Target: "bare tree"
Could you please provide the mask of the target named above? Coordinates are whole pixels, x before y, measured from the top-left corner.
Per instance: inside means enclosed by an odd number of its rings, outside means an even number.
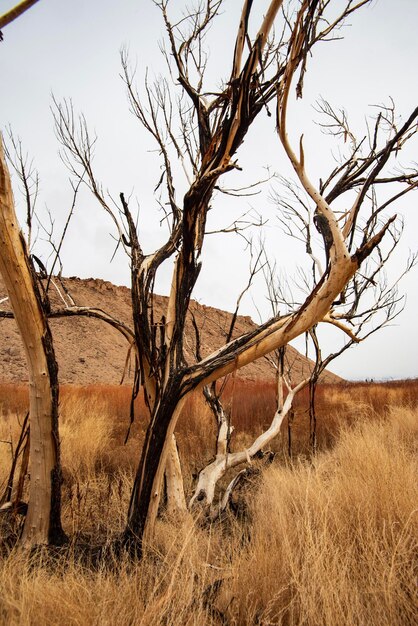
[[[2,141],[0,137],[0,269],[24,346],[28,366],[30,394],[30,455],[29,470],[31,475],[29,497],[29,504],[24,526],[22,540],[23,545],[28,546],[51,542],[60,544],[65,538],[61,525],[60,489],[61,477],[59,454],[58,411],[58,369],[55,358],[52,339],[46,315],[48,301],[41,298],[36,273],[27,251],[25,240],[20,230],[14,207],[14,201],[8,169],[5,160]],[[28,215],[33,214],[29,206]]]
[[[231,61],[231,74],[217,91],[205,88],[207,58],[204,47],[205,34],[219,14],[223,0],[204,0],[175,22],[171,16],[169,0],[155,0],[167,30],[168,48],[163,50],[169,69],[169,79],[151,84],[147,77],[143,99],[137,91],[126,52],[122,54],[123,75],[133,113],[155,142],[161,161],[161,176],[155,188],[157,207],[163,211],[169,234],[161,247],[146,254],[127,197],[121,192],[117,202],[105,193],[93,170],[93,148],[95,141],[84,118],[76,119],[70,102],[55,103],[56,132],[63,147],[62,157],[78,183],[86,183],[117,229],[118,240],[130,259],[132,292],[133,331],[102,311],[67,304],[53,315],[92,315],[114,325],[134,344],[137,367],[134,395],[142,388],[151,417],[134,482],[123,541],[141,553],[143,539],[152,534],[161,494],[163,475],[169,459],[180,476],[173,433],[187,395],[284,346],[296,337],[308,332],[315,342],[315,327],[322,322],[333,324],[354,342],[359,338],[349,325],[368,318],[377,302],[359,311],[359,302],[386,262],[384,240],[396,242],[395,216],[384,219],[384,210],[417,185],[417,169],[392,173],[387,169],[404,144],[412,138],[417,130],[418,107],[404,123],[395,120],[393,108],[381,109],[367,139],[357,143],[346,126],[346,119],[323,103],[322,111],[328,118],[327,127],[347,141],[352,151],[317,187],[308,176],[302,136],[294,148],[288,136],[287,117],[292,84],[298,97],[303,96],[303,81],[312,48],[319,42],[331,38],[347,17],[369,1],[344,1],[337,14],[330,0],[271,1],[255,35],[250,32],[253,2],[244,0]],[[184,340],[192,293],[200,273],[208,212],[227,172],[241,170],[235,156],[256,117],[264,112],[271,116],[269,106],[275,106],[277,135],[306,198],[290,211],[291,221],[303,236],[313,267],[304,296],[251,332],[236,338],[228,337],[225,345],[207,357],[186,361]],[[54,368],[44,360],[50,346],[47,324],[31,275],[23,242],[12,214],[13,202],[7,170],[2,160],[1,209],[4,241],[14,235],[13,246],[3,245],[1,273],[7,282],[17,249],[21,257],[14,283],[22,286],[14,303],[10,284],[9,296],[17,319],[22,314],[21,333],[27,344],[39,346],[33,361],[33,375],[49,373],[49,382],[39,395],[46,401],[55,385]],[[249,449],[228,455],[224,421],[219,422],[218,453],[224,463],[247,461],[280,427],[285,411],[298,387],[292,389],[289,380],[286,400],[279,386],[279,407],[268,432],[262,434]],[[157,319],[154,304],[154,286],[158,271],[169,259],[173,265],[171,289],[165,314]],[[41,451],[52,442],[51,469],[57,466],[57,439],[51,436],[56,413],[49,403],[43,410],[45,428],[37,438]],[[175,181],[180,165],[188,187],[180,200]],[[33,311],[18,311],[24,287],[33,304]],[[55,511],[47,497],[38,511],[36,523],[45,518],[45,511]],[[34,320],[34,337],[25,339],[31,313]],[[378,188],[392,189],[384,200],[379,200]],[[51,527],[45,524],[38,540],[45,541]],[[318,243],[324,246],[325,258],[321,263]],[[207,495],[216,481],[204,483]],[[317,350],[318,372],[324,361]],[[339,212],[342,197],[348,209]],[[367,259],[372,259],[370,269],[366,270]],[[289,203],[280,210],[290,212]],[[385,287],[380,300],[383,309]]]
[[[138,358],[138,383],[142,386],[151,417],[134,483],[124,539],[140,550],[143,537],[151,533],[158,508],[165,465],[179,414],[188,394],[281,347],[324,321],[343,328],[343,320],[334,312],[335,302],[347,297],[347,290],[358,290],[358,269],[391,231],[395,217],[382,220],[382,210],[416,185],[416,171],[391,176],[384,173],[389,161],[416,132],[417,108],[404,123],[392,124],[388,110],[378,117],[368,153],[359,157],[359,145],[353,145],[353,153],[325,180],[316,187],[308,177],[302,136],[295,149],[288,137],[287,117],[291,87],[295,86],[297,96],[302,97],[304,76],[313,46],[330,37],[349,15],[367,3],[346,1],[336,14],[328,1],[308,0],[292,3],[272,0],[255,36],[249,32],[252,2],[244,1],[231,62],[231,74],[219,91],[205,90],[206,57],[203,38],[222,7],[222,0],[205,0],[176,21],[171,20],[168,0],[159,0],[154,3],[160,9],[168,37],[168,48],[163,50],[170,72],[170,80],[160,80],[153,85],[146,79],[144,100],[138,94],[126,53],[122,54],[123,73],[132,111],[155,142],[161,159],[161,177],[156,188],[157,202],[169,225],[169,234],[164,244],[152,253],[145,254],[127,198],[121,192],[118,210],[107,198],[93,172],[92,162],[94,138],[90,136],[85,119],[76,120],[69,103],[56,104],[55,112],[57,132],[64,149],[63,156],[74,175],[85,180],[102,207],[111,215],[131,264],[133,321]],[[314,211],[312,221],[322,238],[326,253],[325,263],[302,301],[283,314],[275,316],[252,332],[230,341],[214,353],[195,362],[187,362],[184,353],[184,331],[192,293],[200,272],[208,211],[226,173],[240,169],[235,156],[255,118],[275,101],[278,138]],[[166,315],[156,320],[153,300],[156,273],[167,259],[175,259]],[[382,183],[406,185],[382,205],[373,201],[374,190]],[[178,198],[175,182],[178,163],[183,169],[188,188],[182,199]],[[357,199],[343,215],[332,208],[337,198],[345,197],[347,202],[354,191]],[[385,143],[378,145],[381,129],[386,131]],[[371,209],[366,218],[360,219],[366,205]],[[354,320],[356,307],[354,303],[351,314]]]

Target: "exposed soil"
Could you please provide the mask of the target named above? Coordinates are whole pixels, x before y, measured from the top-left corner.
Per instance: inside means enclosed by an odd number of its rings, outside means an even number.
[[[128,350],[127,342],[119,332],[104,322],[92,318],[65,318],[50,321],[59,368],[59,378],[62,383],[90,384],[94,383],[117,384],[121,381]],[[132,327],[130,289],[99,279],[81,279],[72,277],[63,279],[63,283],[77,306],[98,307]],[[25,357],[19,334],[14,319],[0,319],[0,382],[21,382],[27,380],[27,370]],[[233,314],[193,302],[191,307],[200,330],[202,357],[209,354],[224,344]],[[238,375],[242,378],[254,380],[274,377],[274,371],[265,358],[241,369]],[[296,382],[312,368],[312,363],[290,346],[287,352],[288,361],[292,364],[292,381]],[[194,362],[195,334],[190,319],[187,324],[185,344],[187,360]],[[250,317],[238,316],[236,323],[234,337],[256,328]],[[50,294],[52,307],[64,307],[62,298],[69,299],[61,288],[61,296],[53,285]],[[167,297],[156,296],[156,324],[164,314]],[[1,301],[8,296],[0,277],[0,309],[11,310],[7,300]],[[327,371],[321,379],[325,382],[338,382],[343,379]],[[130,381],[129,374],[125,381]]]

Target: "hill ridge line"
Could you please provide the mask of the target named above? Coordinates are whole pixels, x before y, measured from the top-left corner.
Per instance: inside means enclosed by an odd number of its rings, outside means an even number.
[[[120,384],[128,348],[127,342],[117,330],[99,320],[80,317],[50,319],[59,369],[59,379],[61,383],[88,384]],[[129,287],[98,278],[81,278],[73,276],[61,279],[65,288],[70,294],[77,306],[90,306],[102,309],[132,327],[131,291]],[[0,322],[0,382],[27,382],[26,362],[18,331],[14,320],[3,318]],[[223,345],[233,314],[193,300],[192,305],[194,315],[201,330],[201,349],[203,358]],[[237,375],[241,378],[256,380],[273,379],[275,374],[271,365],[263,358],[239,370]],[[292,382],[296,383],[310,371],[313,363],[290,345],[287,350],[288,361],[292,366]],[[250,316],[237,315],[234,337],[254,329],[256,325]],[[186,325],[185,349],[186,357],[192,363],[194,351],[194,333],[190,319]],[[160,319],[165,312],[166,296],[154,295],[156,319]],[[62,307],[63,301],[53,287],[50,292],[52,307]],[[327,382],[342,382],[341,378],[327,370],[322,379]],[[0,276],[0,301],[7,295]],[[8,301],[1,303],[3,309],[8,309]],[[129,376],[125,382],[129,382],[133,379]]]

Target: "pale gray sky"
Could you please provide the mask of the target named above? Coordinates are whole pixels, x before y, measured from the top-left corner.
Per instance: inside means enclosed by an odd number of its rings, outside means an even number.
[[[157,45],[164,35],[161,17],[151,0],[42,0],[18,20],[4,29],[4,40],[0,45],[0,129],[10,125],[34,160],[41,177],[40,209],[49,208],[56,221],[56,233],[60,231],[71,201],[68,173],[60,163],[50,110],[52,92],[58,98],[71,97],[76,109],[83,112],[98,137],[95,155],[96,175],[115,198],[121,190],[137,198],[140,208],[139,224],[145,247],[151,250],[162,236],[151,193],[158,177],[158,161],[152,145],[129,112],[120,73],[119,51],[123,45],[129,48],[131,59],[137,63],[139,80],[147,67],[156,76],[166,71]],[[344,107],[358,132],[364,133],[364,116],[373,112],[369,105],[388,102],[390,95],[395,100],[400,114],[405,118],[418,103],[418,85],[416,81],[418,4],[415,0],[378,0],[354,16],[343,32],[344,40],[320,45],[313,53],[305,83],[304,101],[292,108],[291,122],[295,140],[304,132],[307,169],[314,181],[330,172],[332,166],[331,145],[312,120],[318,118],[312,107],[321,95],[337,107]],[[370,338],[365,344],[352,349],[332,366],[333,371],[347,378],[387,378],[414,377],[418,375],[417,359],[418,341],[416,326],[417,272],[412,272],[400,287],[408,296],[406,308],[393,326]],[[120,253],[110,265],[114,245],[111,222],[87,193],[82,193],[63,251],[65,275],[100,277],[121,284],[129,284],[128,260]],[[205,254],[206,263],[195,292],[196,298],[203,303],[231,310],[246,280],[248,263],[240,242],[231,236],[226,239],[208,238]],[[253,182],[265,175],[265,167],[288,177],[291,171],[275,138],[273,121],[261,120],[252,130],[237,156],[244,170],[240,178],[234,177],[234,184]],[[214,204],[213,219],[225,224],[239,212],[253,207],[270,219],[265,234],[267,247],[281,268],[293,272],[298,262],[303,260],[303,248],[291,246],[278,229],[277,215],[266,194],[232,203],[221,197]],[[226,0],[224,12],[209,37],[211,56],[209,74],[215,85],[230,72],[229,58],[241,3],[236,0]],[[413,193],[395,209],[405,216],[406,228],[400,252],[389,270],[392,276],[406,259],[409,249],[417,249],[416,234],[418,228],[417,193]],[[241,312],[257,318],[253,300],[265,316],[269,309],[260,286],[256,285],[252,297],[245,300]],[[166,292],[169,284],[168,267],[158,285],[161,292]],[[418,141],[414,151],[402,157],[402,161],[418,160]],[[0,14],[15,3],[8,0],[0,0]],[[265,0],[254,3],[261,14],[269,2]]]

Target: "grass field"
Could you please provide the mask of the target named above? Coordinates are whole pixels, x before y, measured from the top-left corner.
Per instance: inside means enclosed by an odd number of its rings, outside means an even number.
[[[189,516],[181,520],[159,519],[156,536],[140,564],[115,555],[92,569],[82,561],[76,548],[64,559],[53,559],[48,553],[31,562],[28,556],[15,551],[0,560],[0,624],[152,625],[217,624],[396,625],[416,623],[418,522],[417,515],[418,489],[418,380],[386,383],[355,383],[318,388],[318,454],[311,458],[309,446],[309,422],[306,393],[297,399],[291,428],[293,455],[289,459],[287,423],[275,445],[276,461],[241,494],[246,503],[245,516],[207,527]],[[64,468],[63,515],[65,530],[76,540],[93,544],[106,538],[110,542],[124,526],[133,473],[146,423],[145,410],[138,401],[137,418],[127,445],[123,445],[128,423],[129,390],[122,387],[64,387],[61,396],[62,459]],[[227,390],[226,401],[236,427],[232,446],[240,447],[269,423],[274,409],[275,385],[237,382]],[[180,421],[178,436],[188,493],[192,487],[192,474],[213,455],[213,421],[204,403],[198,395],[190,400]],[[27,409],[26,388],[2,385],[0,389],[0,486],[4,483],[9,468],[11,445],[18,435],[18,424]]]

